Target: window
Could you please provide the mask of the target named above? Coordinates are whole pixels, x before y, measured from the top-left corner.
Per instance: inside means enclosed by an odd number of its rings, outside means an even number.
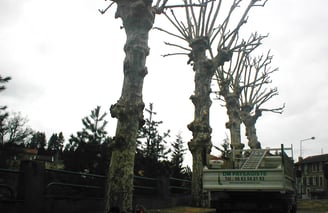
[[[313,177],[309,177],[308,180],[308,184],[309,186],[313,186]]]
[[[323,186],[323,178],[324,177],[320,176],[319,181],[319,186]]]
[[[312,184],[316,186],[319,185],[319,177],[318,176],[314,176],[313,178],[314,180],[314,184]]]

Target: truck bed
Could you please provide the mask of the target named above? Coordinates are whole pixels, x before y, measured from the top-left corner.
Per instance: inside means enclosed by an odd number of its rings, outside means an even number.
[[[271,212],[296,212],[296,193],[295,182],[292,158],[287,156],[282,145],[281,149],[244,150],[239,152],[241,157],[232,161],[219,164],[211,164],[203,169],[203,190],[211,207],[217,208],[217,212],[237,212],[241,210],[253,212],[255,211],[260,212],[267,210]]]
[[[265,191],[269,190],[270,191],[274,190],[277,191],[294,191],[294,183],[292,178],[284,174],[283,169],[267,169],[245,170],[223,169],[203,169],[203,189],[205,190],[218,191],[225,190],[252,191],[258,191],[260,190]]]

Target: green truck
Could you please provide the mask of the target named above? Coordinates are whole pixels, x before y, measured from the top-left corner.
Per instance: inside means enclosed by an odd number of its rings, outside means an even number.
[[[244,212],[271,212],[296,213],[296,202],[297,194],[292,154],[292,148],[285,148],[281,144],[281,148],[269,149],[233,150],[230,156],[236,156],[231,159],[210,161],[208,165],[203,171],[203,188],[207,202],[211,208],[216,208],[217,213]],[[287,153],[291,153],[289,157]]]

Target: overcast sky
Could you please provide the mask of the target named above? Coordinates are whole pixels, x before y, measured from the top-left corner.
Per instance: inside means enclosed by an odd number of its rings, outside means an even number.
[[[0,93],[1,105],[7,105],[10,111],[19,112],[28,117],[30,127],[37,131],[46,132],[48,138],[54,133],[64,132],[67,141],[70,134],[74,134],[82,128],[81,118],[89,115],[91,110],[100,105],[103,111],[109,112],[110,105],[116,103],[120,96],[122,84],[125,35],[124,30],[120,29],[121,20],[114,19],[115,7],[111,8],[105,15],[101,15],[97,10],[106,7],[107,2],[99,0],[26,0],[22,1],[10,0],[0,0],[0,75],[13,77],[5,91]],[[289,146],[293,144],[295,157],[299,155],[300,147],[300,140],[315,136],[316,140],[303,141],[303,156],[316,155],[328,152],[328,133],[327,129],[328,109],[327,59],[328,51],[328,14],[326,10],[328,4],[327,0],[270,0],[264,8],[257,8],[251,12],[247,27],[252,31],[271,35],[264,41],[263,50],[264,54],[269,48],[274,56],[272,65],[280,70],[272,75],[272,86],[278,86],[279,94],[266,105],[267,108],[280,106],[286,102],[286,107],[283,114],[264,113],[257,123],[258,137],[264,147],[278,147],[282,144]],[[193,119],[193,106],[189,98],[193,93],[193,70],[186,64],[188,57],[160,57],[171,51],[162,43],[167,37],[163,33],[151,31],[149,45],[151,49],[150,55],[147,59],[148,74],[144,82],[144,101],[147,107],[150,102],[154,102],[154,110],[158,113],[154,119],[163,121],[162,130],[171,129],[172,135],[171,141],[175,140],[175,135],[181,132],[185,142],[191,140],[191,133],[186,127]],[[228,132],[224,127],[227,120],[225,109],[221,107],[219,102],[213,101],[211,115],[211,125],[213,129],[213,144],[220,145]],[[115,132],[116,120],[107,115],[109,136],[113,136]],[[163,22],[163,17],[157,16],[155,26]],[[245,137],[242,141],[247,144]]]

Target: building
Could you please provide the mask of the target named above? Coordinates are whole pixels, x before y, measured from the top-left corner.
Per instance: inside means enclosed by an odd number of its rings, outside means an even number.
[[[301,198],[317,199],[324,198],[328,198],[328,169],[328,154],[321,155],[311,156],[304,159],[300,158],[298,162],[295,165],[297,181],[298,192]]]
[[[7,167],[11,169],[14,169],[19,170],[20,164],[22,160],[34,160],[41,161],[45,162],[45,165],[46,169],[64,169],[64,167],[63,160],[58,160],[58,156],[52,155],[41,155],[39,154],[37,149],[33,148],[17,148],[15,152],[17,153],[13,156],[13,157],[6,160],[7,162]]]

